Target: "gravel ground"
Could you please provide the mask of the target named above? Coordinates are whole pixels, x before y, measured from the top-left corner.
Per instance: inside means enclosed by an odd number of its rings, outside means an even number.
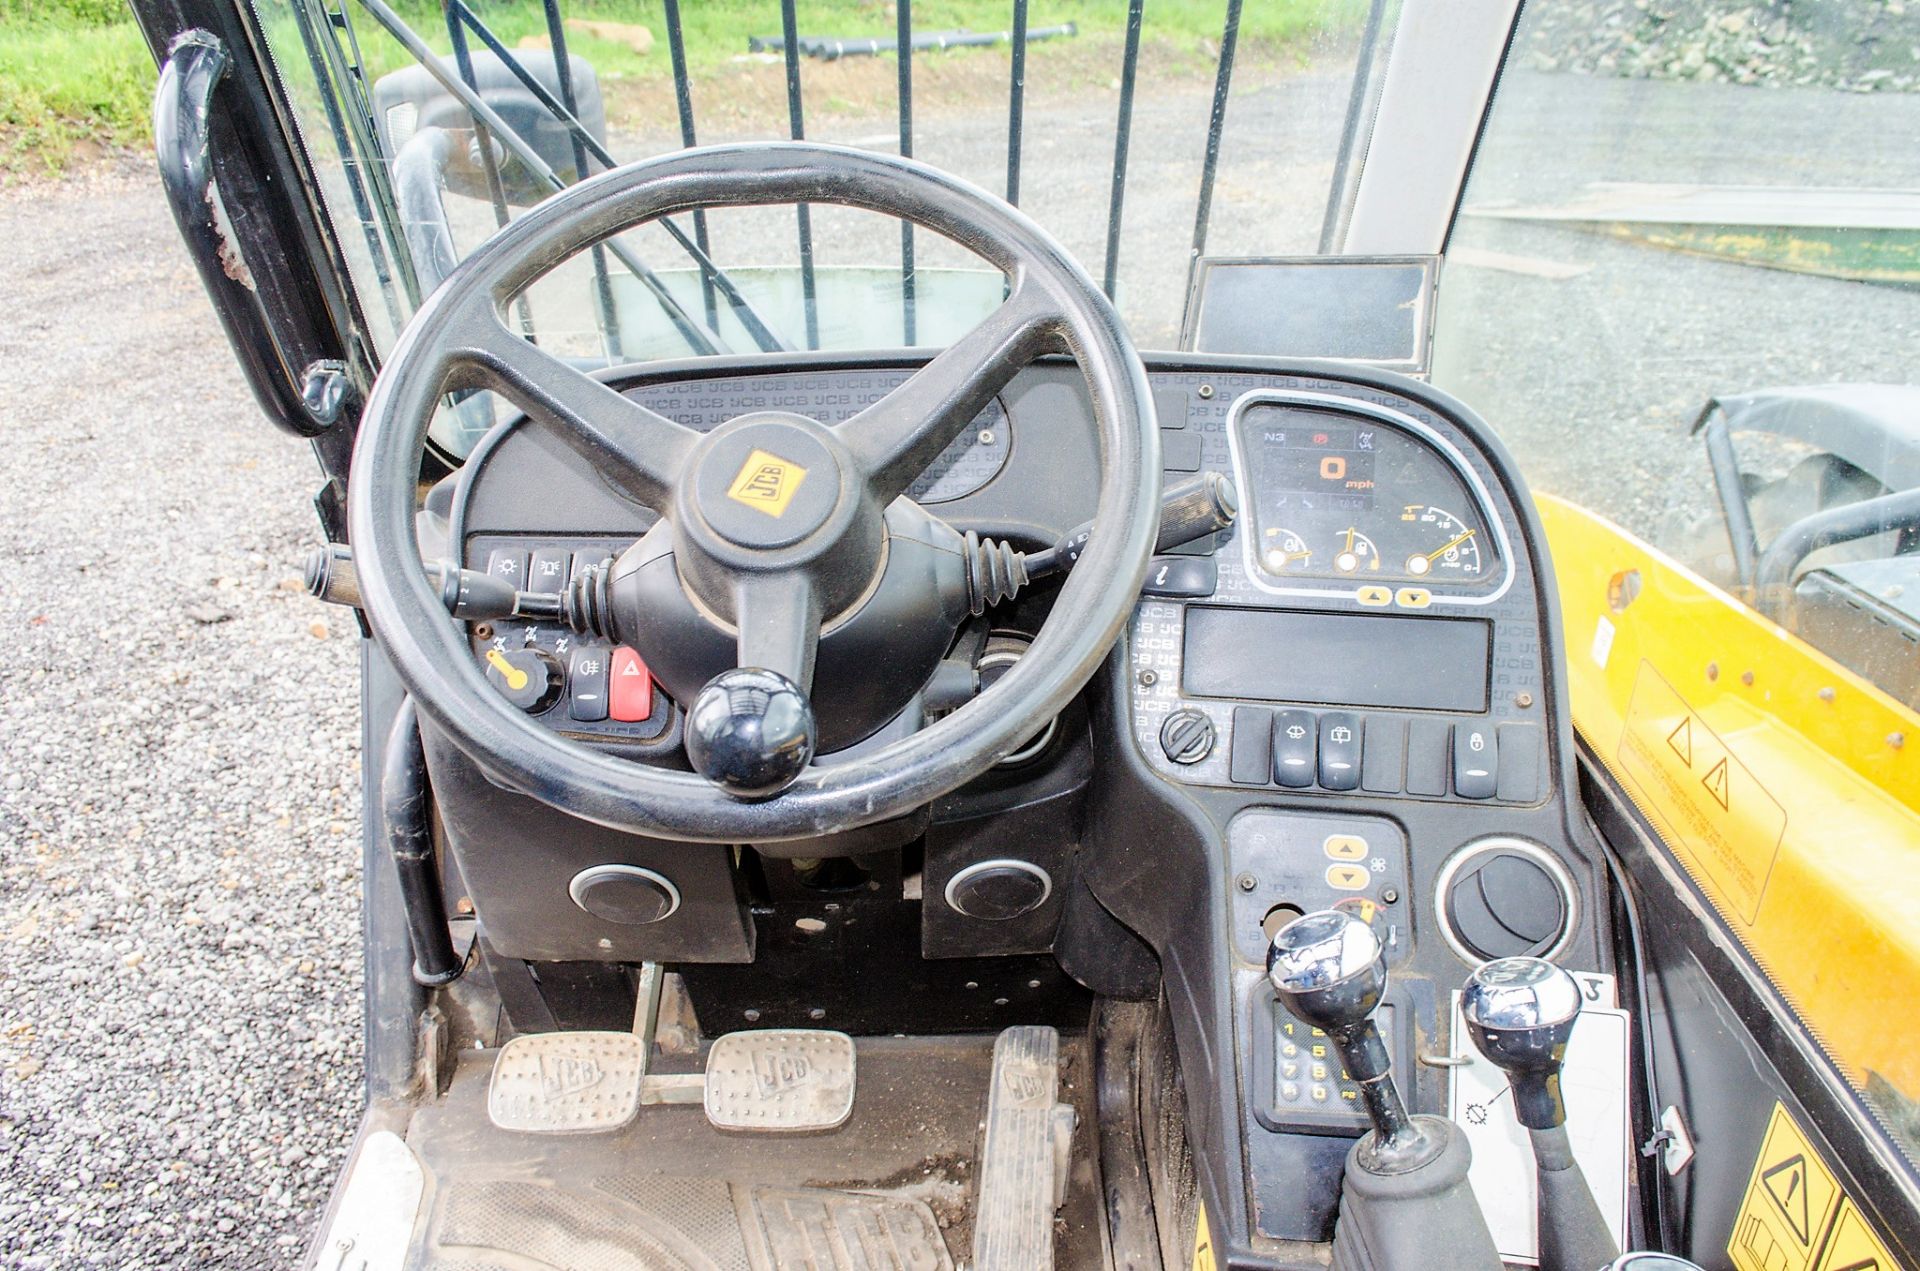
[[[1920,87],[1920,7],[1905,0],[1760,0],[1554,0],[1530,8],[1519,44],[1521,66],[1598,75],[1766,85],[1820,85],[1855,92],[1910,92]]]
[[[1764,91],[1725,83],[1680,83],[1512,71],[1483,141],[1441,289],[1435,380],[1482,411],[1513,450],[1534,488],[1569,496],[1696,564],[1711,565],[1722,544],[1703,447],[1686,430],[1710,395],[1763,388],[1841,382],[1912,382],[1920,300],[1912,290],[1854,283],[1666,251],[1561,226],[1474,214],[1509,203],[1551,204],[1579,197],[1591,181],[1920,189],[1920,96],[1785,86]],[[1773,478],[1802,453],[1741,437],[1741,453]],[[1490,268],[1475,251],[1508,256],[1512,264]]]
[[[245,390],[147,171],[0,199],[0,288],[13,315],[0,329],[1,538],[10,546],[0,613],[12,652],[0,665],[0,1264],[9,1267],[267,1267],[293,1261],[323,1202],[360,1108],[357,664],[353,625],[307,600],[293,574],[317,532],[307,501],[317,480],[308,449],[265,426]]]

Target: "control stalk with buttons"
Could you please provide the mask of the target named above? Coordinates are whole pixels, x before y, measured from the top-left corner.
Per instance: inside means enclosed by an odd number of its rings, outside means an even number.
[[[1460,1006],[1467,1030],[1480,1054],[1504,1072],[1512,1090],[1515,1116],[1528,1133],[1536,1160],[1540,1265],[1543,1271],[1584,1271],[1611,1263],[1621,1253],[1573,1154],[1566,1126],[1566,1110],[1561,1081],[1567,1047],[1579,1016],[1581,998],[1578,984],[1567,971],[1540,958],[1522,956],[1499,959],[1482,965],[1468,980]]]
[[[1349,1077],[1356,1082],[1373,1129],[1348,1152],[1333,1259],[1335,1269],[1420,1267],[1442,1271],[1491,1271],[1501,1265],[1483,1216],[1466,1181],[1471,1155],[1464,1133],[1443,1118],[1409,1115],[1392,1077],[1388,1053],[1373,1017],[1388,985],[1384,949],[1378,927],[1363,908],[1350,905],[1298,917],[1274,935],[1268,957],[1268,977],[1278,1000],[1292,1015],[1328,1034]]]
[[[469,622],[507,618],[522,618],[552,622],[563,615],[560,594],[519,590],[512,580],[480,571],[461,569],[446,561],[430,561],[424,566],[450,616]],[[304,565],[304,582],[310,594],[326,603],[362,608],[359,579],[351,548],[344,544],[328,544],[310,551]]]
[[[1092,534],[1092,521],[1063,534],[1052,547],[1029,553],[967,530],[965,538],[972,612],[977,613],[1011,598],[1032,580],[1069,570],[1077,563]],[[1207,472],[1164,489],[1160,523],[1154,551],[1161,554],[1232,526],[1238,513],[1238,496],[1231,480],[1221,472]]]

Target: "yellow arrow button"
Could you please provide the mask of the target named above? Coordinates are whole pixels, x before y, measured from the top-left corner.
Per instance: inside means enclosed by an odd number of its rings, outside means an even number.
[[[1348,834],[1336,834],[1326,837],[1323,847],[1327,856],[1333,859],[1343,861],[1359,861],[1366,857],[1369,849],[1366,840],[1360,836]]]
[[[1369,879],[1369,874],[1364,866],[1337,864],[1328,867],[1325,876],[1327,883],[1337,890],[1356,891],[1365,887]]]

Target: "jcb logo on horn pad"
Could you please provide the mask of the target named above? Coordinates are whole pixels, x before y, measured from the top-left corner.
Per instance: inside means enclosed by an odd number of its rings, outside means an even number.
[[[776,518],[782,516],[807,474],[807,469],[763,450],[755,449],[749,455],[728,489],[728,498]]]

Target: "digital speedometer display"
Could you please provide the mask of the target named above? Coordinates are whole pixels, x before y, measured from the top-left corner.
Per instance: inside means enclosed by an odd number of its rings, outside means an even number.
[[[1452,464],[1422,438],[1391,424],[1297,404],[1252,402],[1237,421],[1236,447],[1246,470],[1245,489],[1253,564],[1272,580],[1347,578],[1358,584],[1419,582],[1443,590],[1473,590],[1496,582],[1498,559],[1477,502]]]

